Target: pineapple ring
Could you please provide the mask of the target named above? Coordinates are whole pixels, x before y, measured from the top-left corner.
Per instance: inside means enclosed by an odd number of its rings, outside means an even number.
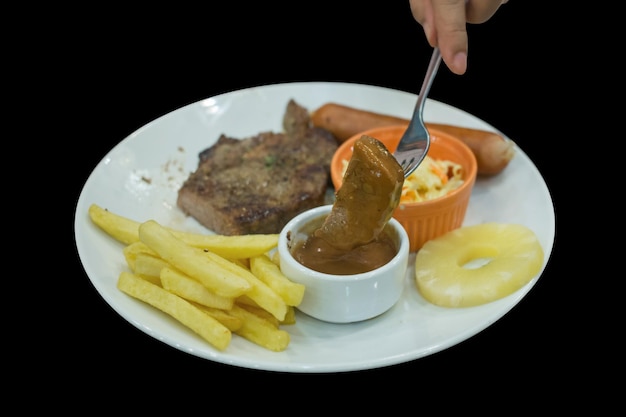
[[[436,305],[447,307],[468,307],[487,303],[506,296],[521,288],[540,272],[544,258],[544,253],[536,235],[523,225],[498,223],[485,223],[477,225],[458,228],[428,242],[417,252],[415,263],[415,276],[418,289],[425,299]]]

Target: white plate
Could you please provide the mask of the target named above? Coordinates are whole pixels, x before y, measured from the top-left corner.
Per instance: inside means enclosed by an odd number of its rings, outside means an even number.
[[[223,133],[240,139],[264,131],[282,131],[282,119],[288,100],[292,98],[311,111],[329,101],[409,118],[416,101],[416,95],[386,88],[348,83],[304,82],[255,87],[224,94],[191,104],[163,116],[144,126],[123,140],[109,152],[95,168],[84,186],[77,204],[75,216],[75,235],[79,255],[88,276],[99,293],[119,314],[143,332],[182,351],[217,362],[248,368],[289,372],[333,372],[370,369],[406,362],[438,352],[465,340],[491,325],[516,305],[539,279],[551,254],[555,235],[554,206],[546,184],[535,165],[520,148],[516,147],[516,156],[500,175],[476,181],[464,225],[469,225],[489,221],[519,223],[527,226],[537,234],[545,252],[545,261],[541,271],[530,283],[510,296],[482,306],[459,309],[441,308],[428,303],[420,295],[414,283],[414,267],[407,271],[405,292],[397,305],[380,317],[356,324],[328,324],[298,313],[297,324],[283,327],[291,334],[291,343],[284,352],[271,352],[235,335],[225,352],[218,351],[175,320],[151,307],[126,295],[116,288],[117,275],[127,268],[122,252],[123,247],[92,224],[88,216],[88,205],[95,203],[116,213],[138,221],[153,219],[171,227],[192,231],[207,232],[198,223],[182,214],[175,205],[177,191],[189,173],[196,168],[200,151],[208,147]],[[424,112],[424,120],[496,131],[494,127],[461,110],[429,99]]]

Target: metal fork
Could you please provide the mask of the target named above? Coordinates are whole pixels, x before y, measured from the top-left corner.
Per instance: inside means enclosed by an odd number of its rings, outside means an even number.
[[[439,48],[435,47],[420,91],[417,100],[412,118],[397,147],[393,154],[403,169],[405,178],[409,176],[418,166],[422,161],[427,153],[430,145],[430,136],[423,120],[423,111],[427,96],[438,68],[441,61],[441,56]]]

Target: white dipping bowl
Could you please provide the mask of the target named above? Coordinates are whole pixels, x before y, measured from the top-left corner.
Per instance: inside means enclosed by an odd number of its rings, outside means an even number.
[[[308,235],[302,231],[304,226],[318,218],[328,216],[333,205],[325,205],[303,212],[292,219],[280,232],[277,249],[280,257],[280,269],[290,279],[305,286],[304,296],[297,309],[319,320],[336,323],[348,323],[366,320],[377,316],[389,310],[399,299],[404,289],[409,253],[409,238],[403,226],[393,218],[387,223],[386,230],[395,243],[398,250],[397,254],[386,264],[372,271],[350,275],[336,275],[318,272],[299,263],[291,254],[291,247],[296,243],[306,240]]]

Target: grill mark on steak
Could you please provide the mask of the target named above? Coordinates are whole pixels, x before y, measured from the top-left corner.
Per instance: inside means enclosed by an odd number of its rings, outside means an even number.
[[[214,145],[200,152],[198,168],[188,178],[178,192],[177,205],[184,213],[193,217],[200,223],[218,234],[231,235],[278,233],[291,218],[303,211],[324,204],[326,190],[330,182],[330,162],[337,147],[337,140],[329,131],[311,126],[308,110],[290,99],[283,117],[284,133],[264,132],[240,140],[222,134]]]

